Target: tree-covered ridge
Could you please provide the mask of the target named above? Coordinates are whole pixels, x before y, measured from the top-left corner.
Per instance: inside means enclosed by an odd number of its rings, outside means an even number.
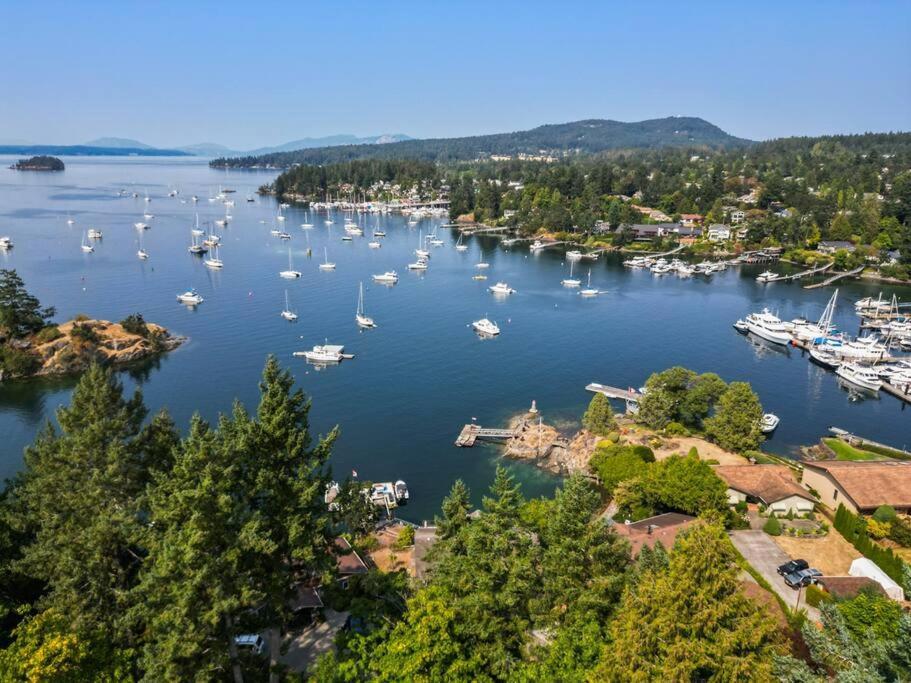
[[[259,166],[286,168],[296,164],[329,164],[358,159],[417,159],[436,162],[466,161],[493,155],[556,155],[581,153],[590,154],[607,150],[670,147],[706,148],[741,147],[751,142],[730,135],[703,119],[692,117],[669,117],[637,122],[626,122],[598,119],[540,126],[531,130],[469,137],[409,140],[381,145],[350,145],[310,149],[231,159],[220,158],[209,163],[214,166],[242,167]]]
[[[303,165],[295,167],[279,175],[273,183],[273,188],[278,197],[295,196],[312,200],[326,200],[330,196],[357,197],[366,192],[371,199],[390,199],[403,196],[407,190],[417,187],[427,191],[440,190],[441,174],[435,163],[408,159],[403,160],[357,160],[322,166]]]
[[[43,155],[35,156],[28,159],[21,159],[14,164],[13,168],[17,170],[61,171],[65,169],[64,162],[55,156]]]

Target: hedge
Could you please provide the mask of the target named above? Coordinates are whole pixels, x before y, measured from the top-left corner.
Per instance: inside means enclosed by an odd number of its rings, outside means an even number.
[[[899,585],[903,585],[904,579],[903,570],[904,562],[893,553],[891,549],[881,547],[872,541],[866,530],[866,522],[862,517],[855,515],[846,509],[843,504],[839,504],[835,517],[834,526],[863,556],[871,560]]]

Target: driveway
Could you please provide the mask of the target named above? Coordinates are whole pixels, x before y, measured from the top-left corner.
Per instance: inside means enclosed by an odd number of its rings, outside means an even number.
[[[772,538],[762,531],[752,530],[731,531],[730,536],[733,543],[738,550],[755,570],[768,582],[788,607],[793,608],[797,603],[798,591],[788,587],[783,578],[777,572],[777,567],[787,562],[791,559],[775,542]],[[808,617],[814,621],[819,621],[819,613],[817,609],[805,604],[803,591],[800,591],[800,607],[806,609]]]
[[[334,640],[337,633],[344,624],[348,616],[348,612],[336,612],[327,608],[324,611],[325,620],[312,626],[296,636],[290,639],[286,653],[278,657],[279,661],[288,666],[292,671],[301,673],[314,664],[319,656],[334,648]]]

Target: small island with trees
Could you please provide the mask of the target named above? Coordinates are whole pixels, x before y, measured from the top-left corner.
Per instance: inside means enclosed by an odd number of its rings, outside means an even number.
[[[10,168],[14,170],[43,171],[62,171],[66,169],[63,161],[57,157],[46,155],[40,155],[25,159],[21,159],[13,164]]]
[[[119,366],[155,357],[180,345],[185,339],[170,334],[165,328],[145,321],[141,314],[133,314],[118,323],[102,320],[94,320],[79,314],[73,320],[58,325],[51,322],[55,312],[54,307],[42,307],[38,299],[27,292],[22,280],[15,270],[0,270],[0,381],[41,376],[57,376],[81,373],[93,363],[114,366]]]

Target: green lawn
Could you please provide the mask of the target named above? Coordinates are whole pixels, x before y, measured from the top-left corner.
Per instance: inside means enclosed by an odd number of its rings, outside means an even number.
[[[836,438],[825,438],[823,440],[827,446],[833,450],[836,454],[836,459],[842,461],[859,461],[882,460],[888,459],[886,457],[869,451],[858,449]]]

